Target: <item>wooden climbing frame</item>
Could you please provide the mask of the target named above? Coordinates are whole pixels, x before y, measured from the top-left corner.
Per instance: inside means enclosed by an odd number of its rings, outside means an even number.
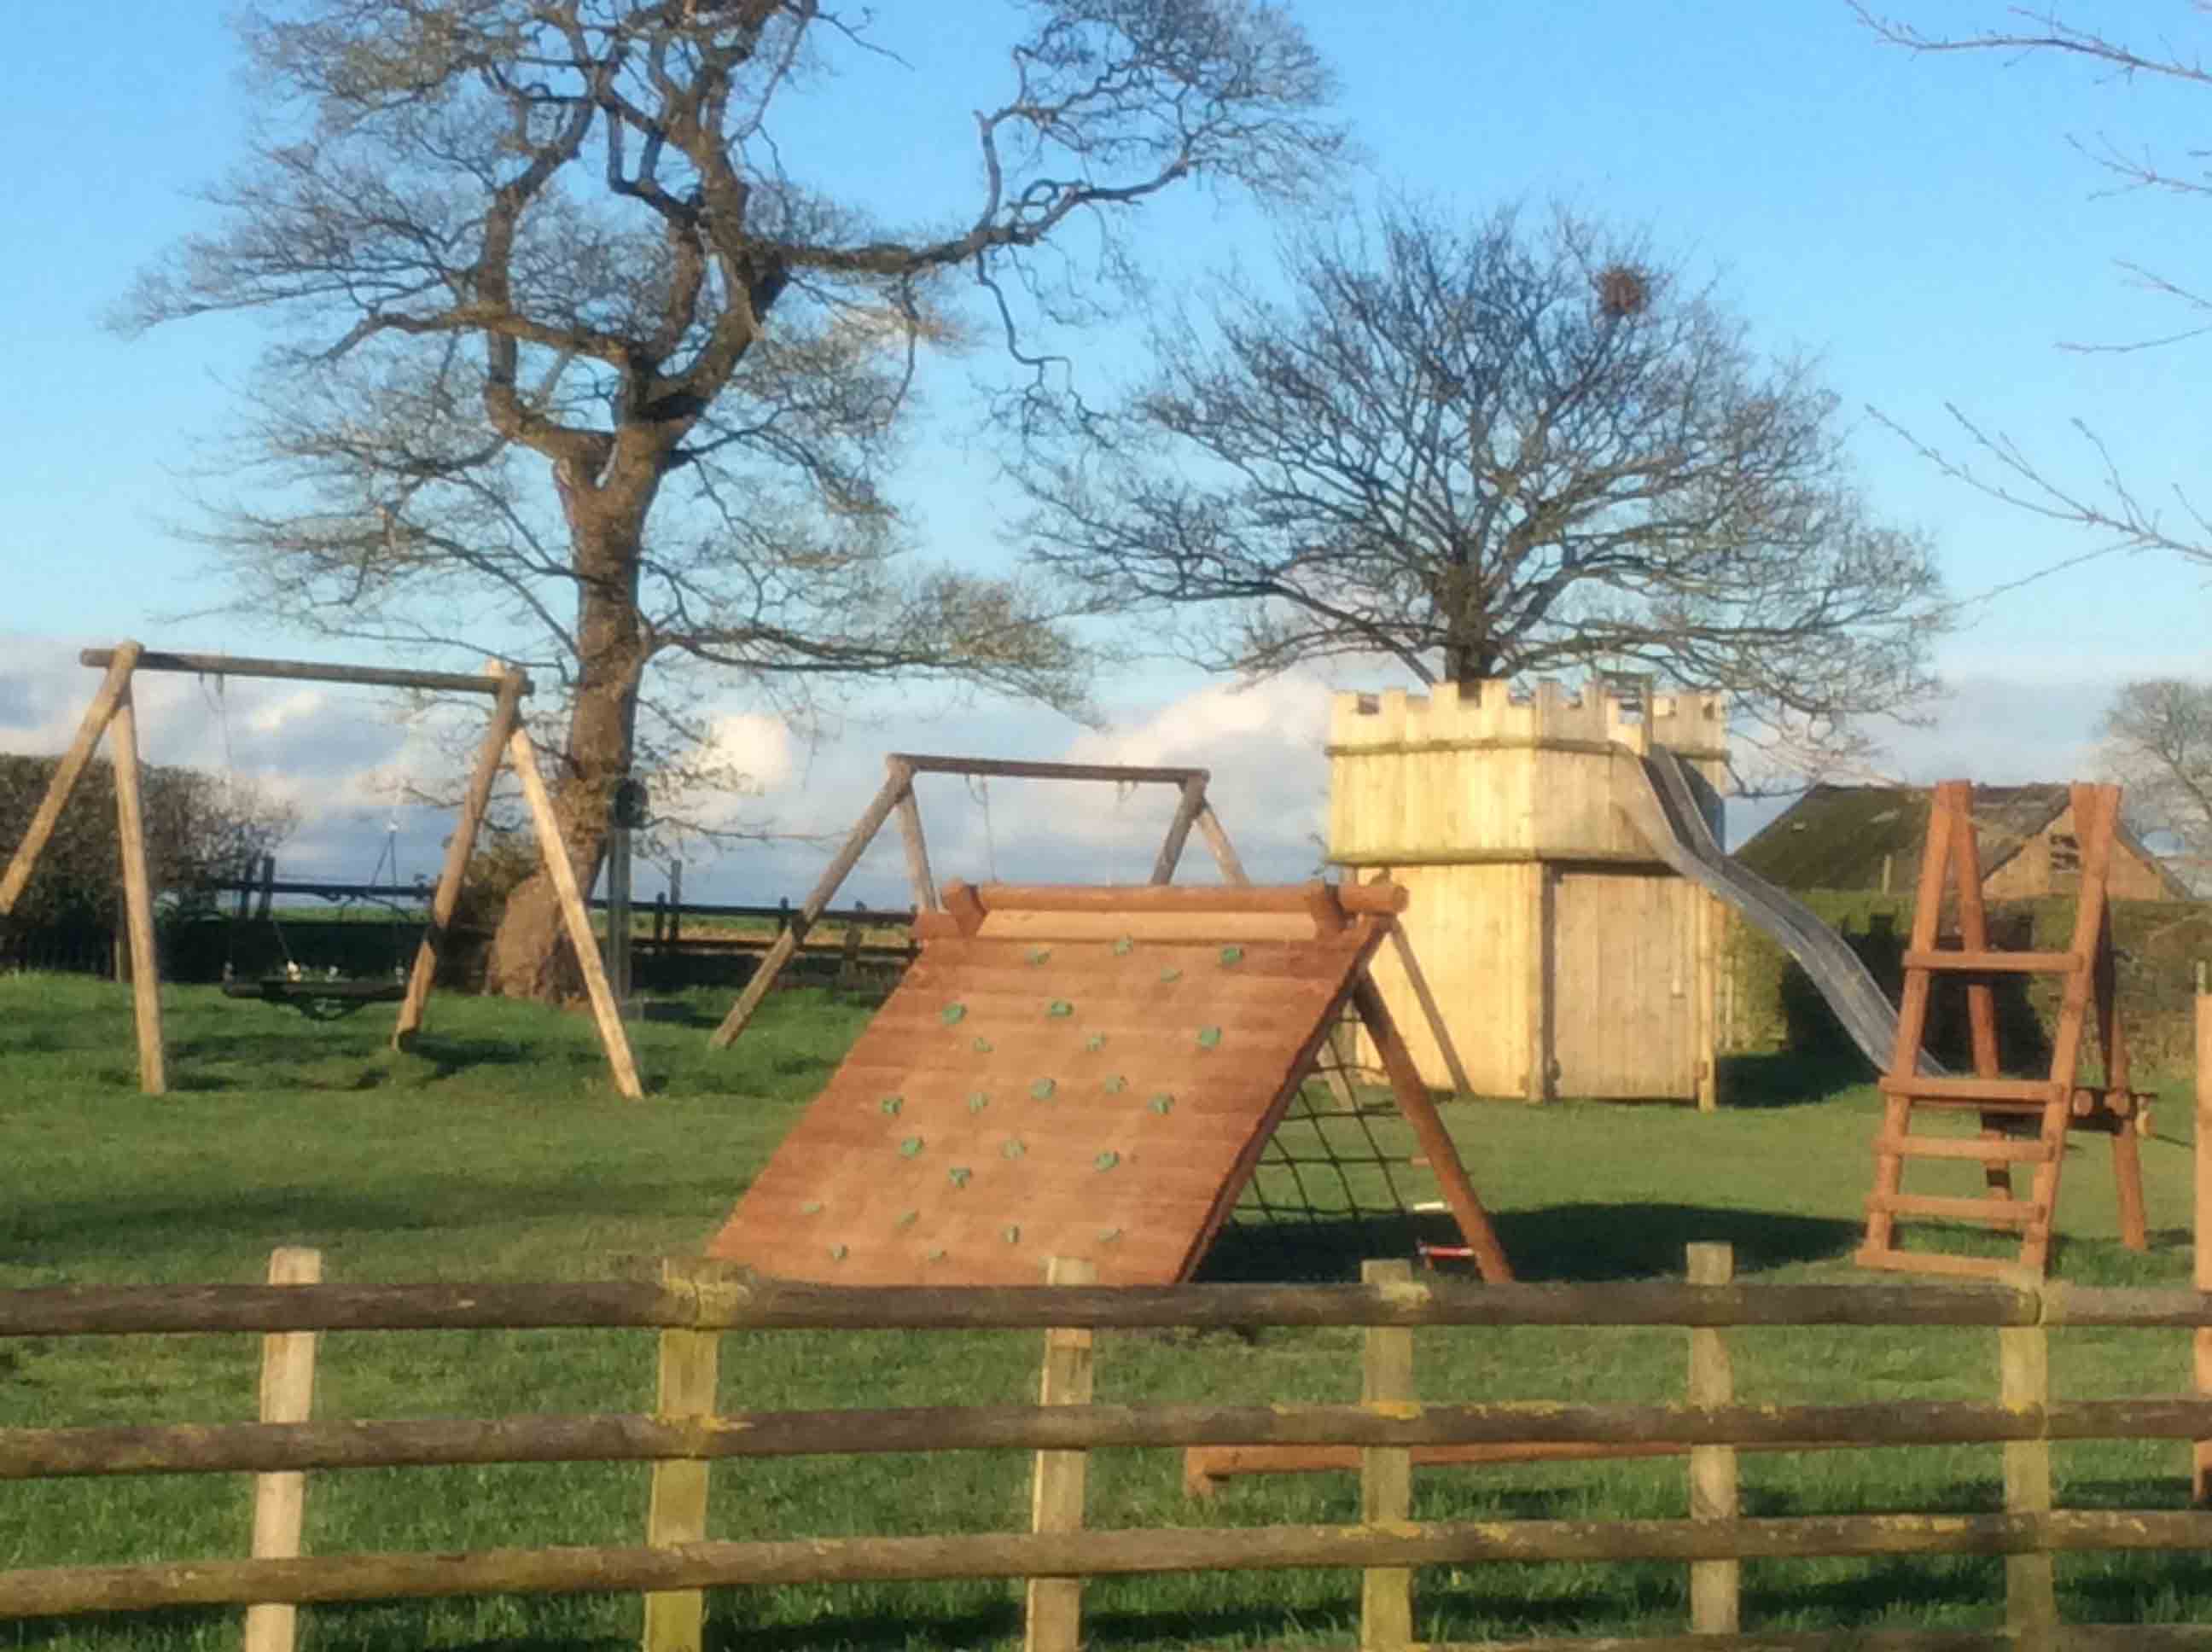
[[[133,641],[110,650],[86,650],[80,662],[106,673],[0,883],[0,920],[12,912],[103,735],[111,737],[142,1090],[148,1096],[166,1093],[167,1080],[150,876],[145,844],[138,738],[132,692],[134,674],[149,671],[364,685],[489,695],[495,706],[464,799],[460,822],[451,839],[392,1038],[398,1048],[420,1029],[442,945],[501,763],[511,764],[521,783],[544,859],[590,995],[597,1026],[618,1090],[633,1100],[643,1095],[640,1079],[601,963],[590,919],[520,710],[531,686],[527,676],[494,661],[477,675],[147,650]]]
[[[2120,813],[2118,786],[2075,784],[2070,805],[2081,857],[2073,939],[2065,951],[2002,951],[1990,947],[1969,782],[1951,780],[1936,787],[1917,890],[1893,1055],[1880,1085],[1886,1099],[1859,1265],[1894,1271],[1989,1278],[2022,1267],[2039,1275],[2046,1271],[2069,1132],[2097,1131],[2110,1136],[2124,1242],[2133,1250],[2148,1248],[2137,1134],[2148,1127],[2147,1096],[2130,1088],[2127,1048],[2117,1000],[2106,881]],[[2040,1077],[2007,1076],[1999,1052],[1993,979],[1999,975],[2050,975],[2063,982],[2047,1072]],[[1933,981],[1941,974],[1965,975],[1974,1074],[1960,1078],[1936,1072],[1923,1055]],[[2021,1239],[2013,1260],[1899,1249],[1894,1231],[1900,1218],[2017,1230]],[[1978,1199],[1903,1192],[1906,1159],[1981,1163],[1987,1188]],[[1973,1138],[1914,1133],[1911,1122],[1918,1108],[1976,1111],[1981,1133]],[[1959,946],[1938,947],[1939,914],[1955,890]],[[2085,1082],[2081,1072],[2087,1029],[2094,1028],[2102,1059],[2101,1082]],[[2016,1199],[2010,1175],[2014,1163],[2033,1167],[2029,1196]]]
[[[712,1048],[725,1048],[738,1038],[790,960],[886,823],[896,814],[917,914],[944,910],[930,863],[913,783],[921,774],[945,774],[982,779],[1005,778],[1112,783],[1118,786],[1158,784],[1177,787],[1181,799],[1154,860],[1149,882],[1155,886],[1171,884],[1191,830],[1200,831],[1227,883],[1242,885],[1249,882],[1230,841],[1206,799],[1208,771],[1200,768],[1127,766],[990,759],[893,752],[886,756],[887,778],[796,914],[782,931],[709,1041]]]
[[[943,890],[943,910],[917,915],[921,954],[824,1089],[740,1200],[708,1253],[786,1278],[853,1284],[1038,1284],[1048,1257],[1091,1263],[1104,1284],[1168,1284],[1190,1276],[1223,1225],[1348,1005],[1358,1015],[1380,1054],[1391,1093],[1485,1278],[1510,1278],[1506,1255],[1368,969],[1407,902],[1395,884],[1074,887],[954,883]]]

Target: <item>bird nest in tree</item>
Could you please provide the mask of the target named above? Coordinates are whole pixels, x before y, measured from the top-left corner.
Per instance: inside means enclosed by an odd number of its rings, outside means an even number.
[[[1628,319],[1641,315],[1649,307],[1651,294],[1650,281],[1642,271],[1624,264],[1612,264],[1599,271],[1594,279],[1601,313],[1611,319]]]

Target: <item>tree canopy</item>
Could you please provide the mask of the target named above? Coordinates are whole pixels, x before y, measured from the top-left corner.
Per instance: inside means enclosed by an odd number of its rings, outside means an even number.
[[[1026,541],[1037,564],[1085,590],[1100,610],[1138,614],[1191,660],[1252,676],[1334,657],[1388,658],[1421,682],[1600,671],[1650,673],[1673,685],[1729,689],[1745,712],[1804,749],[1832,747],[1852,715],[1906,707],[1926,686],[1926,647],[1942,616],[1940,580],[1922,539],[1872,518],[1853,483],[1834,401],[1803,360],[1764,358],[1716,296],[1657,259],[1646,244],[1562,210],[1535,223],[1512,209],[1470,224],[1403,202],[1288,240],[1277,281],[1224,279],[1205,306],[1158,327],[1147,380],[1087,432],[1103,441],[1028,465]]]
[[[860,675],[931,674],[1077,705],[1084,662],[1028,583],[902,561],[907,537],[886,486],[918,349],[960,338],[969,293],[1032,391],[1045,391],[1066,328],[1095,315],[1133,259],[1127,227],[1140,203],[1190,182],[1279,194],[1309,186],[1337,154],[1327,74],[1283,9],[1255,0],[1031,0],[963,126],[876,141],[972,146],[971,190],[884,222],[853,197],[850,151],[784,142],[794,109],[837,109],[842,70],[886,63],[870,18],[801,0],[290,0],[247,9],[240,21],[264,123],[242,167],[208,193],[216,223],[144,274],[123,317],[132,326],[229,310],[267,313],[277,331],[250,386],[239,462],[266,486],[218,500],[201,533],[236,576],[240,604],[277,620],[405,648],[497,651],[567,690],[557,805],[578,861],[596,865],[608,793],[635,760],[696,756],[704,730],[668,669],[686,664],[775,699]],[[544,890],[510,904],[494,969],[502,984],[545,991],[557,932]],[[1040,263],[1079,223],[1085,258]]]
[[[2072,476],[1954,404],[1946,408],[1965,446],[1948,449],[1886,417],[1885,422],[1943,474],[1984,495],[2052,522],[2092,531],[2106,543],[2091,556],[2118,550],[2170,552],[2192,562],[2212,566],[2212,517],[2185,477],[2148,487],[2100,432],[2075,420],[2082,474]],[[1982,28],[1931,30],[1853,1],[1853,10],[1878,39],[1917,53],[1993,55],[2007,64],[2031,55],[2071,61],[2101,82],[2153,82],[2212,93],[2212,66],[2188,39],[2188,24],[2148,37],[2133,30],[2082,27],[2051,11],[2021,6],[1989,9],[1994,21]],[[2212,174],[2204,171],[2200,149],[2161,156],[2155,147],[2100,132],[2069,140],[2115,191],[2143,191],[2185,199],[2212,197]],[[2166,267],[2154,257],[2122,257],[2119,268],[2132,281],[2175,304],[2180,324],[2160,336],[2072,347],[2116,353],[2187,344],[2212,334],[2212,292],[2196,276]],[[2201,36],[2206,26],[2207,7],[2186,6]]]

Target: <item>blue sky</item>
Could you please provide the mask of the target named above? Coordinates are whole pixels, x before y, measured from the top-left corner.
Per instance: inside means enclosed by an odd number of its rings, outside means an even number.
[[[2106,134],[2183,161],[2203,125],[2185,89],[2106,82],[2058,61],[1912,58],[1874,41],[1841,0],[1782,4],[1320,5],[1294,7],[1334,67],[1376,177],[1479,215],[1502,199],[1559,197],[1605,219],[1640,224],[1717,284],[1765,348],[1811,349],[1858,425],[1853,446],[1876,507],[1934,536],[1954,592],[1970,597],[2096,546],[1952,486],[1857,410],[1867,404],[1945,443],[1947,400],[2087,481],[2075,416],[2105,435],[2149,494],[2193,474],[2202,343],[2131,354],[2069,354],[2060,341],[2123,342],[2175,330],[2185,318],[2125,280],[2123,257],[2185,276],[2205,264],[2212,211],[2185,198],[2104,193],[2106,180],[2067,143]],[[243,653],[331,653],[236,616],[176,621],[217,596],[173,524],[191,520],[185,481],[258,346],[252,322],[205,320],[124,341],[98,325],[139,266],[210,217],[191,196],[238,155],[247,115],[221,6],[136,0],[85,28],[66,8],[33,8],[18,21],[15,94],[0,112],[0,140],[20,158],[0,219],[13,252],[0,276],[0,337],[15,382],[0,406],[0,559],[10,598],[0,630],[0,745],[58,745],[91,679],[67,662],[77,645],[127,635]],[[732,731],[763,756],[757,817],[786,832],[826,831],[858,811],[889,748],[1212,762],[1232,832],[1242,808],[1258,866],[1278,877],[1308,872],[1327,772],[1314,745],[1329,684],[1304,678],[1241,696],[1164,667],[1134,671],[1105,686],[1114,728],[1100,735],[1020,708],[890,697],[860,705],[818,750],[799,748],[732,704]],[[1902,778],[2046,779],[2086,771],[2095,712],[2127,677],[2200,670],[2207,571],[2160,558],[2108,557],[1976,605],[1937,653],[1950,689],[1934,728],[1899,734],[1888,768]],[[969,198],[969,111],[1000,90],[1009,8],[964,1],[888,16],[884,35],[907,61],[870,67],[787,133],[790,151],[882,204]],[[423,760],[372,699],[234,700],[229,761],[280,780],[319,806],[294,855],[367,870],[388,810],[369,776]],[[904,494],[933,555],[1000,562],[1013,504],[958,414],[965,365],[930,375],[947,422],[919,441]],[[950,870],[981,853],[1067,874],[1067,803],[994,794],[988,835],[980,802],[950,783],[932,828]],[[1265,261],[1265,225],[1194,197],[1148,214],[1142,242],[1166,289],[1232,255]],[[799,893],[822,851],[785,842],[692,873],[729,896]],[[154,756],[222,762],[222,731],[205,695],[185,684],[148,715]],[[2187,7],[2086,7],[2073,21],[2188,35]],[[1994,21],[1996,4],[1899,4],[1930,29]],[[1105,337],[1084,363],[1102,385],[1130,364]],[[1127,805],[1085,811],[1136,841],[1150,829]],[[440,823],[408,817],[416,859],[433,861]],[[883,864],[860,887],[896,897],[896,869]]]

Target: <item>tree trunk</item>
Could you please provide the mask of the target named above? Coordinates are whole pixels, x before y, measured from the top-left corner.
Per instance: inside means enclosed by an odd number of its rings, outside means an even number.
[[[657,454],[618,452],[603,480],[584,481],[566,463],[556,467],[556,479],[569,525],[579,583],[577,680],[572,691],[566,749],[557,756],[541,752],[553,806],[579,885],[590,894],[605,849],[613,789],[629,771],[634,746],[637,695],[648,655],[638,607],[640,552],[644,521],[659,478]],[[562,1003],[581,996],[581,976],[567,937],[551,880],[542,867],[514,889],[499,920],[489,959],[487,989],[501,995]]]

